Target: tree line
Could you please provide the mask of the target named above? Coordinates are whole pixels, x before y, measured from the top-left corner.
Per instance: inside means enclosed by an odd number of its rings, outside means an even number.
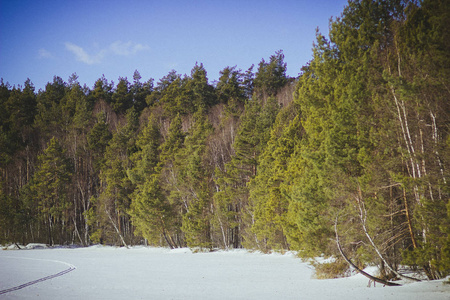
[[[120,76],[117,85],[103,77],[97,80],[92,88],[80,85],[74,73],[66,83],[58,76],[37,92],[29,79],[19,88],[0,81],[0,242],[41,242],[51,244],[102,244],[127,245],[142,244],[203,249],[244,247],[264,251],[296,250],[301,257],[336,256],[335,262],[321,266],[331,274],[343,272],[340,250],[358,266],[376,263],[383,278],[397,277],[400,264],[423,270],[430,279],[442,278],[450,273],[450,223],[449,184],[450,141],[449,130],[450,63],[449,2],[435,0],[413,1],[351,0],[339,18],[330,21],[329,38],[317,31],[312,56],[297,78],[288,78],[282,50],[245,71],[232,67],[223,68],[218,81],[210,83],[204,65],[196,64],[189,75],[182,76],[173,71],[155,83],[153,79],[144,82],[136,70],[132,82]],[[342,248],[337,246],[335,237],[339,237]]]

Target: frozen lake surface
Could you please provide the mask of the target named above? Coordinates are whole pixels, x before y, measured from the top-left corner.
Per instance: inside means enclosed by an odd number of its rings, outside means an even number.
[[[244,250],[221,251],[208,253],[193,253],[188,249],[179,249],[171,250],[162,248],[134,247],[130,249],[98,246],[84,248],[66,249],[0,250],[0,299],[189,299],[372,299],[421,299],[450,299],[450,285],[444,285],[442,281],[410,283],[400,287],[384,287],[378,284],[374,287],[368,287],[368,279],[360,275],[340,279],[324,280],[314,279],[314,270],[310,265],[292,255],[250,253]],[[6,292],[6,290],[28,283],[33,283],[17,290]]]

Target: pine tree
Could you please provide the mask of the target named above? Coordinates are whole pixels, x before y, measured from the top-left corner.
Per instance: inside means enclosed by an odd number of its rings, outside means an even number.
[[[216,92],[218,96],[218,102],[226,104],[230,102],[239,103],[244,103],[245,99],[245,92],[243,84],[243,75],[240,70],[236,70],[236,67],[225,67],[220,73],[220,77],[216,87]]]
[[[296,106],[292,104],[286,107],[278,114],[273,128],[270,133],[270,138],[266,147],[258,160],[259,167],[256,176],[249,182],[249,206],[248,210],[249,214],[247,218],[251,220],[251,230],[247,231],[245,235],[245,247],[252,248],[257,248],[263,251],[268,251],[273,249],[280,250],[289,248],[286,238],[288,228],[287,215],[289,203],[288,199],[285,194],[286,185],[291,179],[291,174],[287,172],[287,167],[292,156],[301,138],[302,130]]]
[[[182,129],[182,120],[180,114],[179,114],[171,121],[170,125],[167,138],[161,146],[161,160],[162,164],[165,164],[173,162],[176,153],[178,149],[182,148],[184,142],[185,134]]]
[[[148,120],[147,124],[139,134],[136,143],[137,150],[131,157],[132,167],[127,170],[127,175],[129,179],[135,186],[131,199],[130,209],[128,211],[131,217],[131,221],[136,228],[136,234],[140,234],[151,243],[157,244],[159,235],[164,235],[166,229],[164,226],[158,227],[156,220],[151,220],[151,218],[163,218],[162,215],[157,213],[158,208],[149,206],[166,201],[159,186],[154,185],[159,183],[157,166],[159,162],[159,146],[162,141],[162,137],[157,123],[155,118],[152,114]],[[152,211],[154,214],[149,215],[144,211]],[[159,229],[165,230],[161,233]],[[153,199],[148,199],[152,197],[157,197]]]
[[[136,69],[133,75],[133,83],[131,87],[130,88],[130,92],[132,93],[133,97],[133,105],[136,111],[136,112],[140,113],[147,105],[146,101],[147,97],[149,97],[153,91],[154,87],[153,86],[153,79],[149,79],[147,82],[143,83],[140,82],[141,76],[140,74]]]
[[[60,118],[63,114],[61,102],[64,98],[66,93],[66,83],[59,77],[55,76],[52,83],[47,84],[44,91],[38,94],[37,99],[37,113],[34,124],[42,133],[49,137],[56,135],[62,135],[64,129],[63,122],[68,121]]]
[[[214,194],[214,202],[216,214],[216,222],[224,233],[227,227],[230,245],[226,243],[225,247],[232,246],[236,248],[241,247],[242,237],[242,232],[246,231],[245,225],[250,225],[243,222],[243,214],[248,204],[248,188],[247,184],[256,174],[258,166],[258,157],[266,146],[268,138],[267,134],[274,122],[278,106],[275,100],[271,98],[264,108],[257,99],[250,100],[246,105],[233,146],[235,152],[230,161],[225,167],[225,171],[216,170],[216,181],[219,191]]]
[[[191,71],[191,76],[186,83],[185,89],[190,92],[191,96],[190,99],[191,103],[191,107],[188,111],[192,113],[201,109],[205,110],[216,103],[216,99],[213,86],[208,83],[207,73],[203,65],[204,64],[196,64]]]
[[[36,112],[36,100],[35,89],[30,79],[27,79],[22,90],[14,88],[11,92],[9,97],[5,102],[5,111],[9,113],[9,124],[10,130],[18,132],[22,131],[17,126],[25,127],[33,124]],[[2,120],[7,120],[6,118]]]
[[[160,147],[160,162],[157,167],[157,171],[160,177],[160,181],[166,197],[170,204],[172,213],[171,224],[167,224],[171,229],[169,233],[170,239],[178,241],[171,246],[178,247],[185,246],[182,236],[181,227],[184,208],[186,202],[179,190],[179,170],[177,166],[176,158],[183,146],[186,135],[182,129],[182,119],[179,113],[171,121],[166,139]]]
[[[172,226],[174,222],[173,219],[174,213],[171,206],[166,197],[164,192],[161,187],[161,183],[159,178],[159,174],[152,174],[144,183],[143,185],[139,186],[139,190],[132,202],[129,212],[132,217],[133,224],[136,228],[136,232],[140,234],[152,244],[158,244],[158,243],[162,235],[170,248],[174,248],[177,246],[171,235],[174,229]]]
[[[445,161],[441,159],[440,151],[446,149],[445,145],[448,134],[448,115],[440,113],[449,109],[447,98],[448,90],[442,79],[450,76],[449,56],[448,31],[445,24],[449,22],[449,4],[441,1],[424,1],[420,6],[410,5],[404,26],[394,27],[393,44],[388,50],[393,58],[386,67],[384,75],[390,92],[385,98],[395,110],[398,122],[396,126],[401,133],[399,143],[404,166],[402,170],[399,169],[393,179],[400,184],[405,191],[405,203],[409,204],[410,211],[413,216],[409,227],[411,242],[409,249],[403,253],[406,263],[421,266],[426,272],[429,279],[443,278],[448,272],[448,255],[443,250],[449,241],[447,229],[450,221],[445,211],[448,204],[447,173],[448,168]]]
[[[284,55],[282,50],[280,50],[270,57],[270,61],[266,62],[263,58],[259,64],[258,69],[255,75],[254,82],[255,89],[260,93],[259,97],[267,94],[267,96],[275,96],[279,89],[284,86],[287,82],[286,69],[286,64],[284,61]]]
[[[149,122],[142,132],[137,141],[138,151],[134,154],[133,159],[135,165],[133,169],[128,170],[128,176],[136,185],[129,212],[132,217],[132,221],[136,228],[137,232],[153,244],[158,244],[160,237],[163,237],[168,246],[172,248],[180,246],[177,237],[179,235],[180,211],[180,204],[168,198],[176,183],[177,176],[174,163],[176,154],[183,144],[185,134],[182,131],[181,117],[178,115],[172,121],[170,125],[168,135],[165,142],[160,144],[161,138],[158,126],[154,117],[150,117]]]
[[[123,113],[133,106],[133,96],[130,90],[130,84],[127,79],[127,78],[120,77],[117,85],[111,97],[111,105],[114,111],[118,113]]]
[[[151,115],[148,120],[147,124],[139,134],[136,143],[137,151],[131,155],[131,160],[134,166],[127,170],[128,177],[135,185],[143,184],[148,176],[155,173],[159,162],[159,148],[162,141],[162,137],[155,117]]]
[[[180,175],[178,181],[180,192],[179,196],[185,199],[186,207],[186,211],[183,215],[182,226],[181,228],[185,235],[188,247],[212,248],[212,244],[210,230],[210,222],[211,214],[210,209],[212,195],[208,180],[211,176],[205,166],[206,141],[212,131],[212,127],[207,120],[201,107],[194,115],[194,124],[185,140],[184,147],[177,156],[176,163]]]
[[[65,100],[64,111],[71,112],[64,116],[70,122],[67,126],[67,132],[64,139],[68,149],[68,155],[72,161],[73,169],[74,173],[71,193],[73,216],[74,233],[81,244],[85,245],[89,245],[89,230],[88,221],[86,218],[86,214],[89,209],[90,205],[89,199],[92,193],[92,189],[94,182],[94,173],[90,165],[91,162],[87,138],[89,130],[92,113],[87,97],[87,91],[80,86],[75,73],[69,79],[69,89],[66,95]]]
[[[113,82],[109,83],[105,77],[104,75],[96,81],[93,88],[92,92],[92,96],[95,100],[96,101],[103,101],[107,103],[111,103],[111,100],[113,88]]]
[[[53,245],[57,237],[60,244],[67,238],[64,235],[70,217],[68,213],[71,203],[68,199],[68,187],[71,177],[71,167],[69,162],[65,155],[65,150],[62,148],[57,139],[52,138],[49,143],[43,154],[38,157],[38,166],[33,178],[33,182],[31,188],[36,194],[36,199],[39,199],[39,213],[43,221],[46,225],[48,229],[48,243]]]
[[[104,241],[108,240],[114,243],[120,243],[127,247],[127,240],[131,242],[132,234],[132,229],[130,226],[129,216],[127,212],[130,206],[130,195],[134,189],[132,182],[128,178],[126,172],[130,165],[129,157],[135,152],[135,143],[134,138],[137,127],[137,116],[134,109],[130,109],[127,114],[127,123],[121,127],[113,136],[108,145],[105,151],[105,163],[101,170],[100,178],[102,182],[102,191],[98,198],[98,201],[96,209],[102,225],[102,237]]]
[[[105,163],[104,159],[104,155],[107,146],[109,142],[112,137],[111,133],[108,128],[108,124],[106,122],[105,116],[102,112],[97,115],[97,121],[87,135],[88,147],[91,151],[91,155],[93,162],[94,173],[98,173]]]

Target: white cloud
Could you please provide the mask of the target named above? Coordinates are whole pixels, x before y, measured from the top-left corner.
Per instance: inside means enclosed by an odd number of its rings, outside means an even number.
[[[109,47],[112,52],[117,55],[127,56],[136,54],[138,52],[142,51],[149,50],[148,46],[137,43],[133,43],[130,41],[125,43],[121,41],[115,41]]]
[[[39,52],[39,58],[53,58],[53,55],[47,50],[43,48],[40,48],[38,54]]]
[[[98,52],[94,55],[88,53],[81,47],[75,44],[66,41],[65,45],[66,49],[73,53],[78,61],[80,61],[90,65],[100,63],[107,54],[111,54],[123,56],[129,56],[134,55],[139,52],[151,49],[148,46],[137,43],[134,43],[130,41],[125,43],[121,41],[114,41],[110,46],[103,49]]]
[[[104,51],[100,51],[95,55],[90,55],[81,47],[72,43],[66,41],[65,45],[67,50],[68,50],[74,54],[77,60],[85,63],[91,65],[93,64],[100,63],[104,55]]]

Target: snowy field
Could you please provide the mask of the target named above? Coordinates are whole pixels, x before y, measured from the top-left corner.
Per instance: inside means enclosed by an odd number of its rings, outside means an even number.
[[[368,287],[368,279],[360,275],[342,279],[322,280],[314,279],[314,271],[312,267],[291,255],[250,253],[244,250],[222,251],[207,253],[193,253],[188,249],[171,250],[158,248],[136,247],[130,249],[98,246],[85,248],[67,249],[0,250],[0,299],[312,299],[316,300],[327,299],[409,299],[450,299],[450,285],[444,285],[443,281],[408,283],[400,287],[384,287],[378,284],[374,287]],[[25,287],[14,290],[10,290],[21,285]]]

